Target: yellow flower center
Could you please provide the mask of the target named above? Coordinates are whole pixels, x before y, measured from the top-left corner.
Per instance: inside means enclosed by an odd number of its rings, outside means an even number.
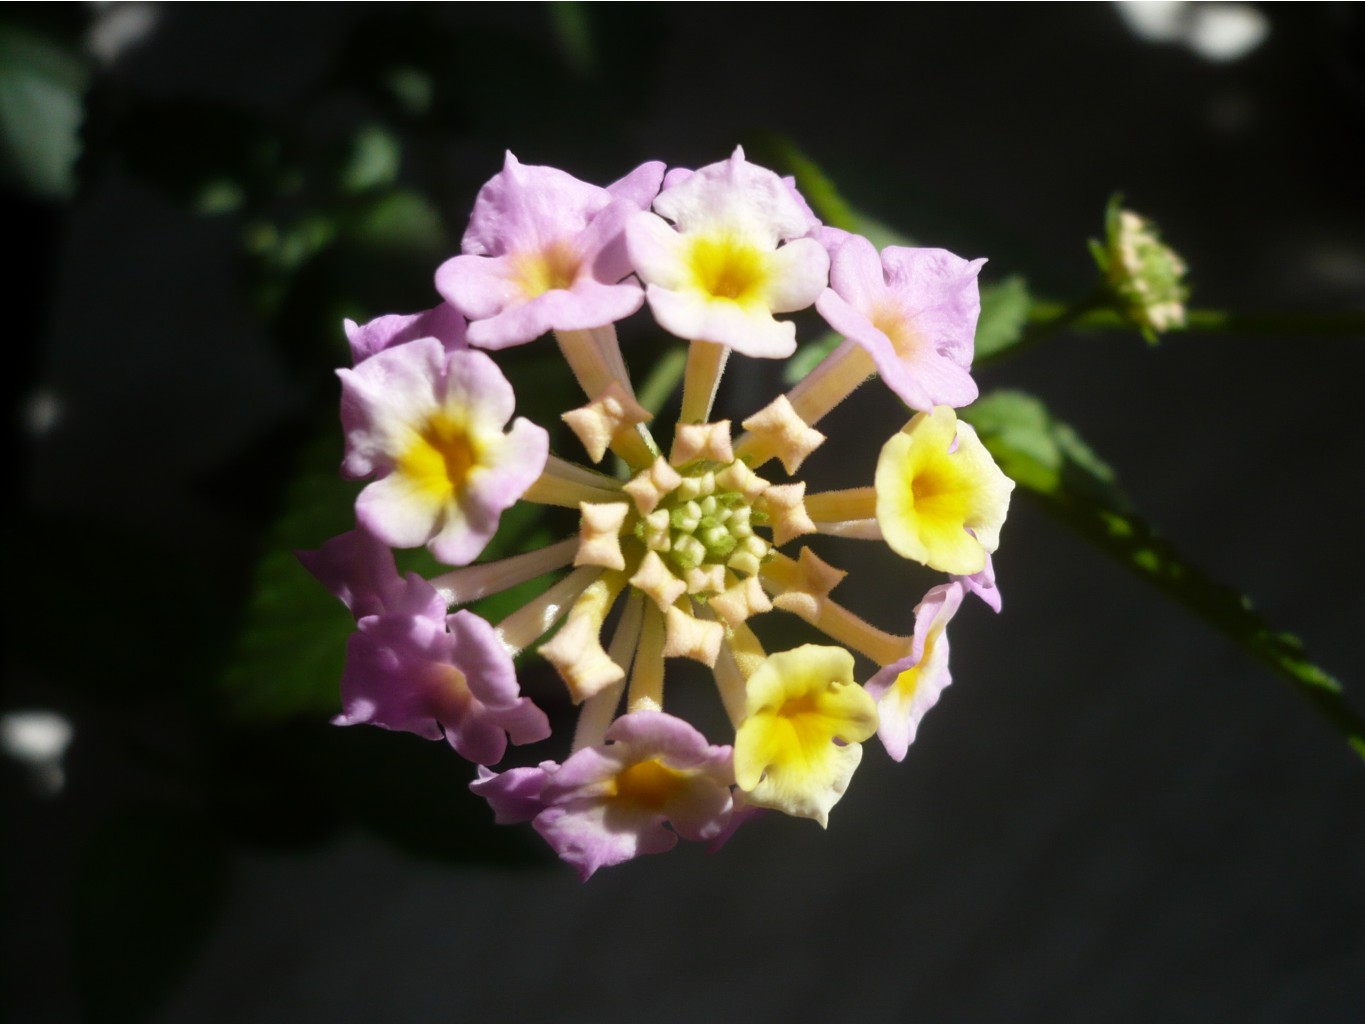
[[[770,713],[768,725],[770,732],[768,740],[771,759],[775,765],[780,765],[787,770],[801,771],[813,762],[822,760],[828,746],[844,725],[821,708],[817,694],[806,694],[785,702],[781,707]]]
[[[567,244],[556,242],[540,251],[523,255],[515,261],[514,268],[517,281],[526,298],[533,299],[551,290],[571,288],[580,270],[580,257]]]
[[[464,421],[444,411],[438,411],[430,416],[419,430],[415,432],[412,442],[396,461],[396,470],[429,497],[443,500],[460,494],[466,485],[469,474],[479,463],[479,447],[467,430]]]
[[[897,356],[904,360],[911,360],[919,353],[925,344],[923,336],[914,329],[912,321],[899,310],[893,307],[884,307],[877,310],[871,321],[873,326],[887,336]]]
[[[699,237],[693,244],[690,256],[690,266],[697,288],[714,298],[728,300],[743,305],[760,302],[767,277],[764,254],[756,248],[730,236]]]
[[[616,797],[650,810],[661,810],[675,794],[682,782],[682,775],[661,764],[656,758],[631,765],[616,776],[615,783]]]
[[[436,665],[434,668],[444,707],[449,711],[459,713],[469,708],[475,699],[464,673],[452,665]]]
[[[914,513],[941,528],[960,529],[971,512],[972,485],[955,466],[946,452],[934,453],[917,465],[910,467],[907,476]]]

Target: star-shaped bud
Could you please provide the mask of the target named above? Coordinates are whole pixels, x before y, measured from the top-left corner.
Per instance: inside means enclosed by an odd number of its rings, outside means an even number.
[[[675,490],[683,479],[678,472],[660,455],[649,468],[640,472],[622,487],[633,500],[640,515],[647,517],[653,513],[664,496]]]
[[[608,569],[621,570],[625,569],[625,560],[620,545],[620,533],[631,508],[627,502],[595,503],[583,502],[579,506],[581,515],[579,547],[573,562],[575,566],[598,565]]]
[[[756,576],[751,575],[739,581],[710,599],[707,606],[718,615],[732,628],[736,627],[753,615],[765,613],[773,607]]]
[[[665,622],[666,633],[664,651],[665,657],[685,657],[701,662],[709,667],[714,666],[724,639],[724,627],[717,621],[699,619],[675,606],[666,611]]]
[[[561,417],[580,440],[593,462],[600,462],[618,435],[650,420],[653,415],[645,409],[615,380],[599,397],[583,406],[565,413]]]
[[[568,688],[574,702],[578,703],[624,678],[624,670],[611,659],[601,644],[601,631],[606,616],[621,586],[606,579],[599,579],[585,589],[575,602],[565,623],[551,640],[540,647],[540,653],[554,665]]]
[[[713,563],[687,569],[684,573],[684,578],[688,594],[718,593],[725,588],[725,566]]]
[[[760,538],[752,535],[742,540],[726,561],[726,566],[734,572],[757,576],[770,552],[769,546]]]
[[[780,589],[772,601],[777,608],[793,613],[810,622],[819,620],[821,608],[832,590],[848,573],[825,562],[807,547],[803,547],[796,562],[778,553],[763,569],[764,577],[776,583]]]
[[[765,490],[758,504],[769,517],[774,536],[775,545],[780,546],[801,535],[817,532],[817,528],[805,510],[804,504],[805,482],[800,481],[790,484],[771,486]]]
[[[643,557],[636,572],[629,581],[630,585],[652,598],[661,611],[667,612],[682,595],[687,592],[687,585],[672,572],[656,552],[651,549]]]
[[[736,492],[747,502],[751,504],[769,487],[769,483],[761,478],[743,461],[735,461],[714,475],[718,487],[724,490]]]
[[[730,421],[723,420],[710,423],[679,423],[676,428],[675,440],[668,461],[676,468],[698,460],[706,460],[721,463],[731,463],[734,458],[731,446]]]
[[[741,423],[751,436],[746,445],[741,448],[741,455],[758,464],[772,457],[778,457],[788,474],[794,474],[809,455],[825,441],[825,435],[809,425],[798,415],[785,395],[780,395],[766,407]]]

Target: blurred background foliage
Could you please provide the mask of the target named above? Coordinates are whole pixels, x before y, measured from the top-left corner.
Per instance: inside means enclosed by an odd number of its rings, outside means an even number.
[[[882,59],[882,93],[845,93],[822,109],[744,104],[761,74],[847,76],[858,55],[807,40],[785,59],[773,40],[753,67],[739,68],[693,46],[714,31],[757,32],[754,12],[656,5],[314,5],[269,24],[297,42],[297,66],[252,65],[247,8],[219,15],[139,4],[9,6],[0,17],[0,166],[11,249],[7,398],[21,425],[12,454],[25,490],[6,510],[8,662],[3,710],[55,707],[78,723],[70,771],[107,774],[66,818],[40,808],[18,763],[4,762],[20,827],[72,850],[49,871],[70,880],[70,961],[38,977],[72,975],[86,1020],[145,1020],[186,975],[229,890],[235,848],[312,849],[357,826],[416,856],[453,864],[542,865],[549,859],[529,830],[495,829],[442,745],[330,725],[351,619],[291,555],[350,527],[355,486],[340,480],[334,368],[348,359],[340,321],[434,306],[433,269],[457,249],[473,196],[508,151],[604,184],[648,157],[693,166],[719,159],[740,141],[754,160],[794,173],[825,220],[864,230],[880,244],[907,239],[991,256],[977,351],[983,366],[1028,353],[1059,332],[1141,346],[1115,315],[1094,307],[1084,238],[1098,233],[1107,189],[1154,182],[1194,153],[1166,148],[1158,127],[1171,102],[1087,142],[1097,165],[1130,174],[1065,207],[1043,238],[1020,179],[1075,184],[1054,162],[1087,149],[1057,135],[1061,106],[1111,83],[1035,81],[1032,125],[991,124],[984,145],[973,123],[950,123],[931,138],[850,148],[836,117],[893,131],[904,89],[935,103],[949,84]],[[1106,461],[1034,395],[1002,390],[970,414],[1002,464],[1057,517],[1189,606],[1292,682],[1359,744],[1360,720],[1337,696],[1334,679],[1138,516]],[[1194,328],[1289,333],[1306,323],[1323,338],[1361,338],[1358,292],[1285,288],[1271,299],[1295,313],[1262,309],[1231,323],[1221,307],[1196,315]],[[92,325],[78,286],[100,276],[78,254],[111,233],[166,277],[128,296],[91,295],[91,307],[124,315]],[[554,351],[531,345],[503,354],[523,414],[546,424],[576,401]],[[1315,61],[1338,85],[1315,85],[1359,140],[1358,14]],[[1199,300],[1218,307],[1247,297],[1215,257],[1241,237],[1202,233],[1189,250]],[[954,184],[925,166],[935,145],[956,140],[996,158],[990,173]],[[1014,23],[977,27],[998,59],[1026,80],[1048,36],[1008,41]],[[492,556],[563,534],[565,524],[523,511],[504,518]],[[1339,199],[1347,141],[1337,135],[1312,138],[1323,210]],[[915,26],[854,5],[833,30],[845,41]],[[181,235],[195,238],[184,266],[217,268],[219,290],[207,302],[175,271]],[[1278,38],[1331,37],[1330,12],[1313,21],[1276,16]],[[693,81],[729,75],[733,107],[711,124],[700,100],[728,94]],[[532,661],[524,685],[561,717],[566,705]],[[822,351],[818,323],[804,320],[800,374]],[[736,389],[772,388],[776,377],[734,372]],[[526,598],[522,589],[481,610],[493,619]],[[1210,222],[1226,226],[1236,212],[1210,196]],[[1147,194],[1183,213],[1182,199],[1156,183]],[[1122,88],[1158,95],[1159,70]],[[945,40],[966,48],[973,31],[953,20]],[[9,845],[12,878],[28,870],[21,847]],[[1162,223],[1178,248],[1186,222]],[[175,346],[139,346],[142,329]],[[988,200],[975,199],[983,180],[1001,183]],[[1209,345],[1191,332],[1164,345]],[[1263,383],[1262,408],[1285,407]],[[1283,115],[1275,145],[1294,134]],[[1220,117],[1240,118],[1235,96]],[[138,219],[155,206],[159,227]]]

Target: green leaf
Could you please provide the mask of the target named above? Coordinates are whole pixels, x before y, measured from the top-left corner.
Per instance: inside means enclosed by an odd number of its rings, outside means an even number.
[[[445,232],[436,209],[426,197],[416,191],[397,189],[362,207],[355,222],[347,225],[354,234],[354,240],[361,246],[369,246],[386,251],[405,250],[430,255],[442,252],[446,243]]]
[[[585,5],[580,2],[564,2],[551,4],[549,10],[551,26],[567,67],[578,77],[589,77],[597,72],[598,62],[592,27]]]
[[[1024,329],[1028,323],[1032,299],[1024,277],[1013,274],[1002,281],[981,287],[981,311],[975,339],[975,359],[985,361],[1018,344],[1024,338]]]
[[[341,187],[344,192],[353,194],[393,185],[397,177],[402,157],[401,142],[390,132],[375,123],[360,128],[352,140],[352,150],[341,174]]]
[[[795,178],[798,189],[810,204],[813,210],[825,224],[863,235],[879,249],[889,245],[914,246],[914,242],[903,234],[849,203],[839,192],[833,182],[820,166],[808,157],[790,140],[780,136],[766,136],[763,141],[764,148],[772,151],[776,163]]]
[[[348,611],[299,564],[293,551],[314,548],[352,526],[356,485],[340,479],[337,469],[343,452],[340,431],[332,424],[302,454],[299,473],[284,495],[283,512],[267,536],[266,551],[257,566],[235,650],[218,682],[228,712],[236,718],[253,721],[282,720],[298,714],[325,715],[339,710],[338,685],[344,663],[345,641],[355,626]]]
[[[814,369],[819,363],[844,341],[843,337],[831,331],[823,334],[811,342],[801,345],[783,367],[783,379],[785,384],[792,385],[800,381]]]
[[[1191,610],[1282,676],[1342,733],[1354,750],[1365,759],[1365,719],[1347,703],[1339,682],[1307,657],[1297,637],[1272,628],[1240,593],[1212,580],[1177,551],[1136,513],[1116,483],[1114,473],[1067,425],[1054,420],[1040,400],[1020,392],[994,392],[963,412],[1003,470],[1040,501],[1052,514]]]
[[[51,199],[68,198],[75,190],[75,163],[80,151],[80,130],[84,116],[84,94],[89,78],[89,68],[76,49],[32,33],[5,26],[0,29],[0,157],[7,178],[16,179],[37,195]]]
[[[675,392],[685,373],[687,357],[687,347],[680,345],[670,347],[659,356],[638,388],[636,397],[640,404],[652,414],[657,414],[671,395]]]
[[[339,710],[339,683],[344,666],[346,643],[355,626],[349,611],[299,564],[294,551],[312,549],[354,526],[353,508],[360,485],[340,479],[338,472],[342,451],[341,431],[329,422],[301,455],[298,474],[285,492],[281,514],[266,537],[265,551],[256,567],[237,642],[218,683],[226,714],[240,722],[269,723],[300,717],[327,718]],[[545,545],[573,533],[572,525],[552,530],[553,519],[543,507],[520,502],[503,514],[498,530],[480,559],[486,561]],[[469,608],[494,623],[549,586],[544,577],[470,604]],[[416,571],[429,578],[448,570],[421,548],[395,552],[399,572]]]
[[[93,834],[83,853],[77,879],[75,913],[75,951],[77,982],[86,1021],[145,1021],[189,968],[221,904],[227,881],[226,851],[219,832],[209,820],[187,811],[149,807],[122,811]]]

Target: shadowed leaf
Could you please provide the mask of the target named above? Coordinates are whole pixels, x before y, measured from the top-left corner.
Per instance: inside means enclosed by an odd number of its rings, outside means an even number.
[[[1022,392],[995,391],[961,413],[978,430],[980,437],[1004,471],[1062,521],[1190,609],[1290,682],[1291,686],[1339,729],[1357,754],[1365,758],[1365,721],[1346,701],[1339,681],[1307,658],[1298,638],[1272,628],[1240,593],[1214,581],[1186,559],[1137,514],[1116,483],[1113,471],[1066,425],[1053,419],[1042,402]]]

